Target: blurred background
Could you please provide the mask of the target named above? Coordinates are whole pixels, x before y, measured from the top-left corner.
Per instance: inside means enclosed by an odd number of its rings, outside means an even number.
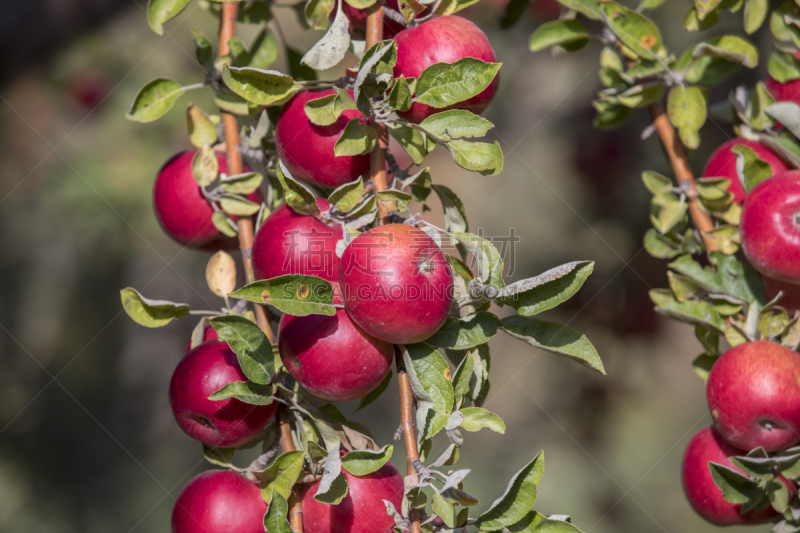
[[[201,80],[202,72],[195,62],[190,28],[197,26],[214,36],[215,20],[194,2],[158,36],[147,27],[144,0],[33,0],[4,3],[0,26],[0,531],[65,533],[168,531],[173,499],[190,478],[208,467],[199,445],[183,434],[173,421],[166,392],[172,369],[181,357],[194,323],[189,319],[155,331],[137,326],[122,313],[118,289],[131,285],[150,297],[190,303],[195,309],[221,306],[203,281],[207,254],[182,249],[162,234],[151,211],[151,190],[156,171],[175,152],[189,148],[183,110],[190,99],[213,109],[201,91],[185,96],[167,117],[150,126],[129,122],[123,117],[140,86],[156,76],[170,76],[187,85]],[[502,176],[489,178],[463,171],[440,148],[430,156],[435,181],[448,185],[465,201],[472,231],[503,237],[513,228],[520,239],[506,281],[532,276],[568,260],[595,259],[595,272],[578,295],[550,317],[588,334],[603,358],[608,377],[500,335],[492,343],[491,391],[485,407],[500,414],[509,428],[504,436],[488,432],[469,435],[460,463],[473,469],[466,488],[486,505],[502,493],[511,475],[544,448],[547,466],[535,508],[547,514],[569,514],[585,533],[712,531],[689,509],[680,486],[679,470],[683,448],[692,434],[709,422],[702,385],[689,364],[699,351],[691,328],[656,317],[646,291],[666,285],[665,265],[642,251],[642,237],[648,226],[649,198],[638,176],[647,168],[671,175],[655,137],[640,141],[648,116],[641,110],[625,128],[608,134],[593,130],[590,101],[597,90],[597,44],[568,58],[527,52],[527,39],[535,27],[559,14],[553,0],[535,0],[512,30],[500,29],[504,0],[487,0],[463,13],[486,30],[503,64],[500,94],[487,112],[507,158]],[[399,422],[395,384],[377,403],[351,417],[372,427],[377,442],[389,443]],[[665,29],[665,44],[676,54],[700,38],[680,27],[690,0],[673,0],[649,14]],[[322,34],[304,30],[291,7],[275,8],[290,45],[305,50]],[[733,135],[730,125],[708,122],[692,164],[698,173],[714,146]],[[727,17],[712,33],[741,32],[741,14]],[[764,74],[764,65],[731,81],[751,85]],[[396,442],[395,464],[402,465],[402,443]],[[726,98],[726,89],[712,92],[712,102]],[[258,28],[241,29],[247,43]],[[428,220],[442,222],[436,204]],[[768,37],[754,37],[765,51]],[[350,416],[355,404],[342,407]]]

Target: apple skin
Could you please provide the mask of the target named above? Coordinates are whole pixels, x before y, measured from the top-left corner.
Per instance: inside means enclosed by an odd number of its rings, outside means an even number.
[[[752,341],[730,348],[714,364],[709,375],[706,389],[708,404],[718,432],[729,443],[737,448],[747,451],[762,445],[768,453],[784,449],[800,442],[800,354],[776,343],[765,341]]]
[[[263,501],[260,488],[257,483],[248,479],[242,474],[229,470],[210,470],[196,476],[184,487],[178,496],[172,513],[171,528],[172,533],[229,533],[233,531],[237,533],[264,533],[263,520],[267,510],[267,504]]]
[[[329,505],[318,502],[313,497],[317,491],[320,481],[316,482],[303,491],[302,501],[304,533],[382,533],[390,531],[395,524],[393,518],[387,515],[384,500],[390,501],[399,510],[404,489],[404,478],[390,461],[375,472],[365,476],[357,477],[342,469],[348,484],[349,493],[338,505]]]
[[[337,282],[339,259],[336,253],[336,243],[344,237],[342,227],[338,225],[329,226],[312,216],[298,213],[285,203],[272,212],[263,223],[255,237],[252,252],[253,267],[257,279],[268,279],[287,274],[300,274],[317,276],[332,282]],[[321,211],[326,211],[329,207],[327,200],[317,197],[316,202]]]
[[[280,158],[294,178],[325,188],[335,188],[368,173],[370,169],[370,154],[335,157],[334,146],[349,120],[361,116],[358,110],[345,110],[337,121],[327,126],[314,125],[307,116],[304,109],[305,103],[334,93],[334,89],[301,90],[283,106],[277,124],[275,134],[276,148]],[[352,91],[347,89],[348,94],[353,97]]]
[[[794,317],[795,313],[800,309],[800,285],[783,282],[765,276],[761,276],[769,302],[776,297],[779,292],[782,292],[782,297],[776,304],[786,309],[790,318]]]
[[[339,308],[334,316],[314,315],[299,317],[283,314],[278,329],[278,347],[281,358],[288,371],[311,393],[328,401],[347,401],[361,398],[380,384],[390,370],[393,357],[393,346],[368,335],[352,321],[345,310]]]
[[[198,150],[188,150],[175,155],[160,170],[155,182],[153,197],[155,214],[160,225],[167,235],[182,245],[201,250],[214,251],[221,249],[238,249],[238,243],[236,238],[227,237],[217,230],[210,220],[214,212],[213,208],[203,195],[200,187],[192,175],[191,162]],[[228,172],[226,155],[216,152],[220,175]],[[247,196],[250,200],[260,204],[261,196],[255,192]],[[245,167],[242,172],[250,172],[249,168]]]
[[[170,405],[176,420],[183,431],[193,438],[207,445],[217,447],[235,447],[246,443],[262,430],[272,419],[277,409],[277,403],[263,406],[251,405],[232,398],[220,401],[208,400],[209,396],[230,382],[247,380],[238,363],[236,354],[223,341],[208,341],[199,345],[186,354],[176,367],[171,380],[169,390]]]
[[[349,21],[349,30],[351,37],[361,40],[364,40],[366,34],[367,18],[367,9],[359,9],[352,6],[344,0],[343,5],[344,12]],[[392,39],[401,31],[405,29],[405,25],[385,16],[384,23],[383,39]],[[399,12],[399,8],[397,0],[386,0],[385,6]],[[335,5],[329,17],[332,22],[338,11],[338,6]],[[416,17],[426,16],[431,10],[432,6],[429,6]]]
[[[682,466],[682,483],[686,497],[695,511],[708,522],[720,526],[740,524],[758,524],[770,522],[778,514],[770,505],[764,509],[750,511],[744,515],[740,515],[741,505],[728,502],[722,497],[722,493],[713,480],[708,463],[712,462],[732,468],[738,472],[743,473],[730,462],[729,457],[746,455],[746,452],[737,449],[725,442],[712,426],[707,426],[694,435],[689,442],[684,454]],[[796,494],[796,488],[791,482],[781,479],[790,491]]]
[[[202,343],[212,340],[218,340],[218,335],[216,331],[210,324],[206,323],[204,327]],[[187,353],[192,349],[191,344],[191,337],[186,347],[185,353]]]
[[[753,149],[757,156],[769,164],[772,170],[772,176],[776,176],[789,170],[788,165],[776,154],[761,143],[744,139],[736,138],[724,143],[712,153],[702,173],[702,177],[723,177],[730,180],[728,191],[734,195],[734,201],[740,205],[744,202],[746,194],[737,175],[736,164],[736,155],[730,150],[736,146],[745,146]]]
[[[762,182],[751,191],[743,206],[740,223],[740,235],[743,252],[750,264],[763,275],[781,281],[792,283],[800,283],[800,170],[793,170]]]
[[[339,263],[339,284],[345,308],[354,322],[370,335],[387,342],[397,344],[408,344],[423,341],[437,331],[447,318],[453,299],[453,273],[445,256],[431,237],[416,227],[403,224],[388,224],[368,231],[355,238],[345,250]]]
[[[458,16],[449,15],[434,18],[399,33],[395,38],[397,45],[397,62],[394,68],[394,76],[417,77],[427,68],[436,63],[452,63],[467,57],[477,58],[486,62],[497,62],[497,58],[489,40],[480,28],[470,21]],[[485,90],[474,97],[449,107],[439,109],[420,103],[414,103],[408,111],[397,113],[401,118],[417,124],[429,116],[450,109],[466,109],[480,115],[488,106],[496,94],[499,86],[499,73]]]

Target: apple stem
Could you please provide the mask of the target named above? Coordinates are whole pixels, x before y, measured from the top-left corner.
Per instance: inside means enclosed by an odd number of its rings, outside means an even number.
[[[413,396],[408,375],[405,366],[402,355],[403,348],[395,345],[396,366],[400,396],[401,418],[401,426],[403,434],[406,451],[407,467],[407,475],[416,477],[418,472],[414,464],[419,461],[419,457],[414,429],[413,418]],[[419,511],[416,509],[409,509],[410,529],[411,533],[421,533]]]
[[[664,147],[669,157],[678,184],[685,188],[688,201],[690,215],[695,226],[698,230],[708,252],[716,251],[718,248],[715,243],[708,238],[707,233],[714,229],[714,225],[710,216],[702,207],[698,201],[698,196],[694,178],[689,165],[685,150],[670,122],[662,103],[657,102],[649,106],[654,127],[658,132]]]

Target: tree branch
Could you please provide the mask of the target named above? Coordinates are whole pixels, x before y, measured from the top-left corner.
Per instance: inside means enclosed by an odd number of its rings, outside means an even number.
[[[401,418],[401,427],[403,431],[404,442],[406,450],[407,468],[407,475],[416,477],[417,473],[414,463],[419,460],[413,420],[413,396],[408,375],[403,361],[401,349],[395,345],[396,365],[400,396]],[[416,509],[409,510],[410,528],[411,533],[421,533],[419,511]]]

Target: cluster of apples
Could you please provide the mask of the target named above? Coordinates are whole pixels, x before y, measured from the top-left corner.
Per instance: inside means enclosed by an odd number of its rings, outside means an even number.
[[[305,389],[326,401],[349,401],[365,396],[384,380],[394,359],[395,345],[420,342],[437,331],[449,314],[453,297],[453,274],[448,260],[432,237],[414,226],[393,223],[368,230],[353,239],[339,258],[336,245],[343,239],[342,227],[326,218],[300,214],[285,203],[268,215],[256,234],[251,254],[256,279],[267,279],[289,274],[313,275],[330,281],[337,288],[334,303],[343,305],[333,315],[283,316],[278,326],[278,351],[285,367]],[[231,382],[247,380],[232,349],[207,325],[202,343],[188,349],[172,375],[169,394],[174,417],[184,433],[210,447],[229,448],[242,446],[259,435],[276,416],[276,401],[269,405],[250,405],[233,398],[215,402],[209,396]],[[369,174],[369,155],[334,156],[334,144],[356,111],[345,111],[335,123],[323,127],[311,123],[304,110],[307,101],[333,94],[333,89],[312,89],[300,91],[282,107],[275,129],[276,152],[294,178],[329,190]],[[192,479],[178,496],[171,519],[173,533],[262,533],[266,507],[257,483],[238,472],[214,469]],[[154,189],[155,214],[163,230],[181,245],[208,251],[236,248],[237,241],[222,234],[211,221],[214,210],[192,175],[191,164],[196,151],[187,151],[174,156],[159,172]],[[395,521],[386,514],[385,499],[400,508],[404,479],[390,462],[376,472],[359,478],[344,471],[350,491],[339,505],[327,505],[314,500],[319,481],[304,488],[302,497],[305,533],[390,530]],[[402,30],[392,18],[386,18],[386,33],[397,40],[396,76],[415,77],[432,64],[472,57],[495,63],[496,57],[486,36],[473,23],[456,16],[442,16]],[[497,92],[497,77],[487,89],[457,107],[481,113]],[[400,116],[417,124],[438,110],[416,102]],[[364,13],[344,4],[353,29],[365,20]],[[220,174],[228,172],[224,154],[217,153]],[[331,208],[326,200],[317,198],[317,205],[322,214]],[[258,192],[248,198],[260,204]]]

